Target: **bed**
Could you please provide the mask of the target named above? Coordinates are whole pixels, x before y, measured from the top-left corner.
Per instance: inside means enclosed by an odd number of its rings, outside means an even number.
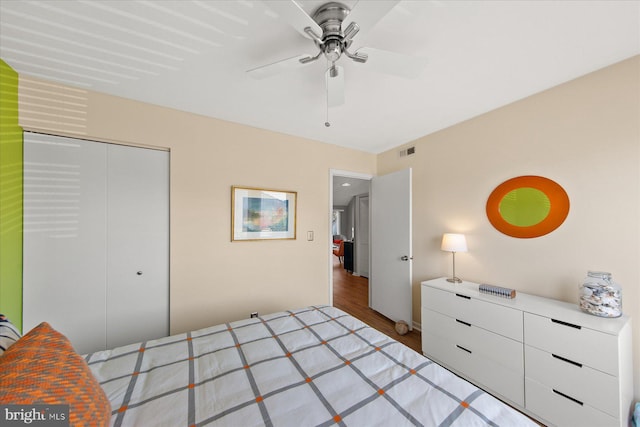
[[[318,426],[401,426],[405,425],[446,426],[536,426],[527,417],[421,355],[334,307],[315,306],[215,326],[82,356],[76,353],[68,339],[45,321],[21,337],[1,330],[0,375],[0,424],[10,419],[27,421],[27,417],[67,421],[70,426]],[[0,328],[11,328],[8,322],[2,321]]]
[[[111,426],[318,426],[341,425],[364,426],[380,425],[471,426],[491,425],[510,426],[536,426],[530,419],[421,355],[334,307],[315,306],[220,325],[155,340],[85,355],[88,366],[106,394],[111,406]]]

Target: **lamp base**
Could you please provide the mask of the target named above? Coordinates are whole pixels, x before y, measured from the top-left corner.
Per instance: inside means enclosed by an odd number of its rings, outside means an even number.
[[[462,283],[462,280],[456,277],[452,277],[454,278],[448,278],[445,280],[451,283]]]

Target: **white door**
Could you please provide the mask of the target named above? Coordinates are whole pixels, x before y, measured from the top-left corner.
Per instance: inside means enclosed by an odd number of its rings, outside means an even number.
[[[110,145],[108,151],[108,163],[107,196],[109,209],[107,217],[107,269],[108,273],[106,301],[107,317],[107,349],[136,342],[167,336],[169,332],[169,174],[169,152],[116,145]]]
[[[369,282],[370,307],[394,321],[404,320],[412,329],[412,237],[411,168],[375,178],[371,180],[371,198],[370,202],[371,216],[371,264]]]
[[[355,272],[360,276],[369,277],[370,238],[370,228],[369,195],[364,195],[356,196],[356,215],[355,262]]]
[[[23,328],[25,333],[44,321],[69,338],[76,351],[83,353],[105,348],[105,343],[106,235],[104,226],[106,218],[105,180],[106,172],[106,144],[25,132],[24,137],[24,181],[23,288]]]

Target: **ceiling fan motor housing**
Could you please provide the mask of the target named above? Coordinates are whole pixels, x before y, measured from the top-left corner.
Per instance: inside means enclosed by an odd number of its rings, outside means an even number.
[[[348,48],[352,40],[345,40],[344,34],[342,28],[342,23],[351,11],[348,7],[338,2],[331,2],[323,5],[313,14],[312,19],[322,28],[323,32],[321,39],[323,43],[318,46],[324,54],[327,59],[333,63],[339,59],[344,50]]]

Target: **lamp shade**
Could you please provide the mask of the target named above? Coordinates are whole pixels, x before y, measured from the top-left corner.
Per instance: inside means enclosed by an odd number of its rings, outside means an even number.
[[[441,250],[451,252],[467,252],[468,250],[465,236],[463,234],[445,233],[442,239]]]

